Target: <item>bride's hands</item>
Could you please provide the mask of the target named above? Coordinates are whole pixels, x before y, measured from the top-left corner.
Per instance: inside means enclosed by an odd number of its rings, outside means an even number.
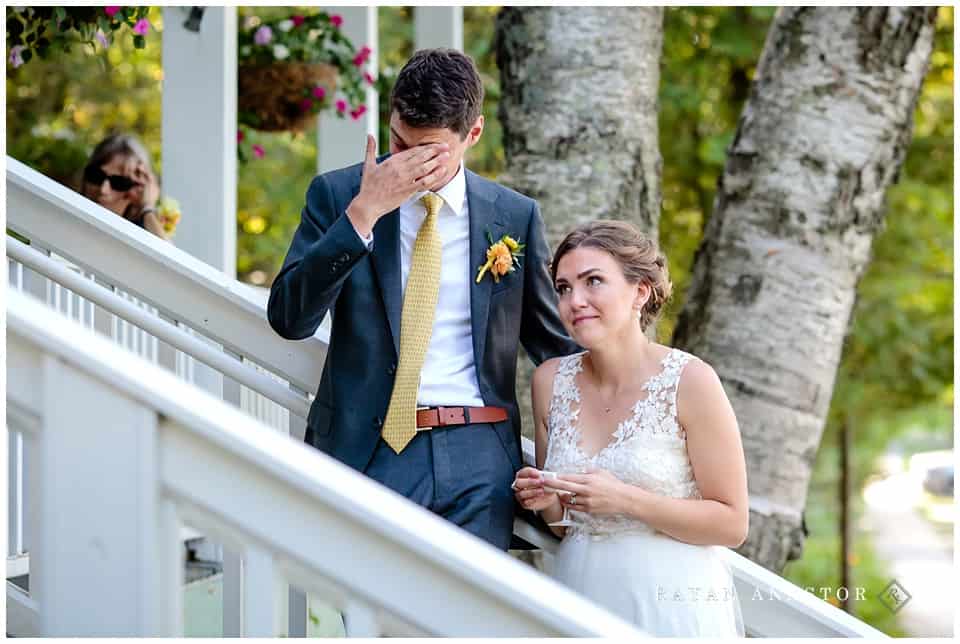
[[[628,490],[629,486],[607,471],[600,469],[591,469],[582,474],[560,474],[556,480],[551,480],[549,487],[570,492],[573,494],[559,496],[560,504],[569,509],[598,516],[620,514],[625,512],[625,506],[629,493],[636,490]]]
[[[544,480],[539,470],[529,466],[523,468],[517,472],[514,482],[511,487],[515,490],[515,498],[525,510],[541,511],[559,503],[557,493],[547,492],[543,486]]]

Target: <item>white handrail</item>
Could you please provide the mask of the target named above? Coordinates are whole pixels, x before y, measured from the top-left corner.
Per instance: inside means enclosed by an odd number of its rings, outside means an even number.
[[[158,308],[161,312],[188,325],[235,353],[266,366],[301,391],[314,392],[319,382],[329,337],[322,327],[316,337],[293,343],[275,334],[267,322],[264,303],[245,285],[225,275],[167,242],[130,223],[7,155],[7,226],[22,235]]]
[[[150,314],[94,282],[79,275],[57,262],[13,238],[7,238],[7,255],[92,302],[147,331],[159,339],[205,363],[240,383],[285,407],[293,413],[305,418],[309,411],[309,401],[278,382],[229,356],[157,316]]]
[[[83,499],[85,481],[77,472],[93,472],[89,459],[69,458],[73,445],[116,439],[132,446],[139,454],[124,454],[145,465],[126,468],[142,491],[138,505],[118,514],[110,498],[97,499],[84,513],[71,515],[87,522],[82,526],[41,525],[42,537],[34,560],[48,564],[36,587],[41,624],[55,624],[57,634],[70,632],[70,612],[61,596],[109,585],[108,578],[139,579],[141,562],[111,555],[98,536],[111,528],[145,540],[134,548],[146,557],[155,548],[171,553],[164,539],[176,541],[169,521],[176,516],[254,555],[263,576],[246,579],[250,589],[267,589],[257,600],[273,599],[274,578],[283,577],[325,597],[340,608],[359,601],[430,634],[449,636],[506,635],[641,637],[643,633],[539,573],[329,457],[276,432],[160,368],[146,362],[22,294],[10,292],[7,306],[8,348],[8,403],[15,426],[31,435],[40,448],[39,461],[57,466],[58,477],[43,478],[41,517],[55,519],[68,508],[55,506],[54,499]],[[177,603],[140,583],[130,587],[133,596],[94,619],[72,615],[91,632],[115,632],[110,621],[128,625],[127,610],[152,610],[145,593],[159,604],[167,619],[140,615],[140,624],[170,626],[170,607]],[[85,573],[79,578],[50,570],[49,551],[65,552],[71,529],[95,531],[80,547],[74,569]],[[263,608],[256,633],[279,623],[276,606]],[[137,421],[134,427],[116,427],[101,420],[120,416]],[[104,492],[128,498],[126,486],[98,484]],[[57,396],[71,392],[77,409],[65,410]],[[63,610],[54,623],[44,612],[52,602]],[[43,581],[54,579],[62,585],[42,587]],[[70,426],[55,424],[67,414]],[[142,429],[144,438],[130,441]],[[99,525],[108,516],[109,527]]]

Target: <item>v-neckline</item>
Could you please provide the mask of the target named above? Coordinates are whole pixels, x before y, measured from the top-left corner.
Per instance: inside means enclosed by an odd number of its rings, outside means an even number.
[[[581,392],[576,380],[577,375],[583,371],[582,362],[587,350],[577,355],[577,365],[571,377],[570,384],[576,394],[576,399],[579,403],[573,428],[573,444],[575,449],[589,461],[596,460],[601,454],[615,445],[618,441],[618,435],[621,435],[625,425],[636,417],[639,408],[652,398],[652,394],[649,390],[646,397],[637,400],[631,408],[630,414],[619,422],[609,438],[607,444],[595,453],[591,455],[586,452],[581,445],[584,436],[581,427],[581,414],[583,403]],[[671,347],[659,362],[660,369],[643,383],[641,390],[647,390],[650,384],[663,375],[666,370],[666,362],[676,349]]]

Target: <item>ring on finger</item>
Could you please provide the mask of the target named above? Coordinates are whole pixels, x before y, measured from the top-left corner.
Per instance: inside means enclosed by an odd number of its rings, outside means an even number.
[[[575,505],[576,503],[576,493],[573,493],[569,498],[569,504],[571,505]]]

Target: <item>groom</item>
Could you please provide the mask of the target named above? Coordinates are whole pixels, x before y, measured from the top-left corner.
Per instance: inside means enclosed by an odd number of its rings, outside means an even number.
[[[549,252],[538,207],[534,201],[464,169],[463,156],[483,133],[483,85],[471,58],[453,49],[419,50],[400,71],[391,95],[390,155],[376,160],[374,140],[368,136],[365,162],[315,177],[308,189],[300,223],[281,270],[271,288],[268,310],[270,325],[285,339],[312,337],[328,310],[332,316],[330,343],[319,388],[309,414],[305,441],[503,550],[510,545],[514,504],[511,484],[521,464],[519,411],[515,395],[516,361],[520,342],[535,363],[578,350],[562,328],[548,271]],[[477,280],[480,267],[488,263],[488,249],[506,234],[525,248],[502,244],[490,253],[500,258]]]

